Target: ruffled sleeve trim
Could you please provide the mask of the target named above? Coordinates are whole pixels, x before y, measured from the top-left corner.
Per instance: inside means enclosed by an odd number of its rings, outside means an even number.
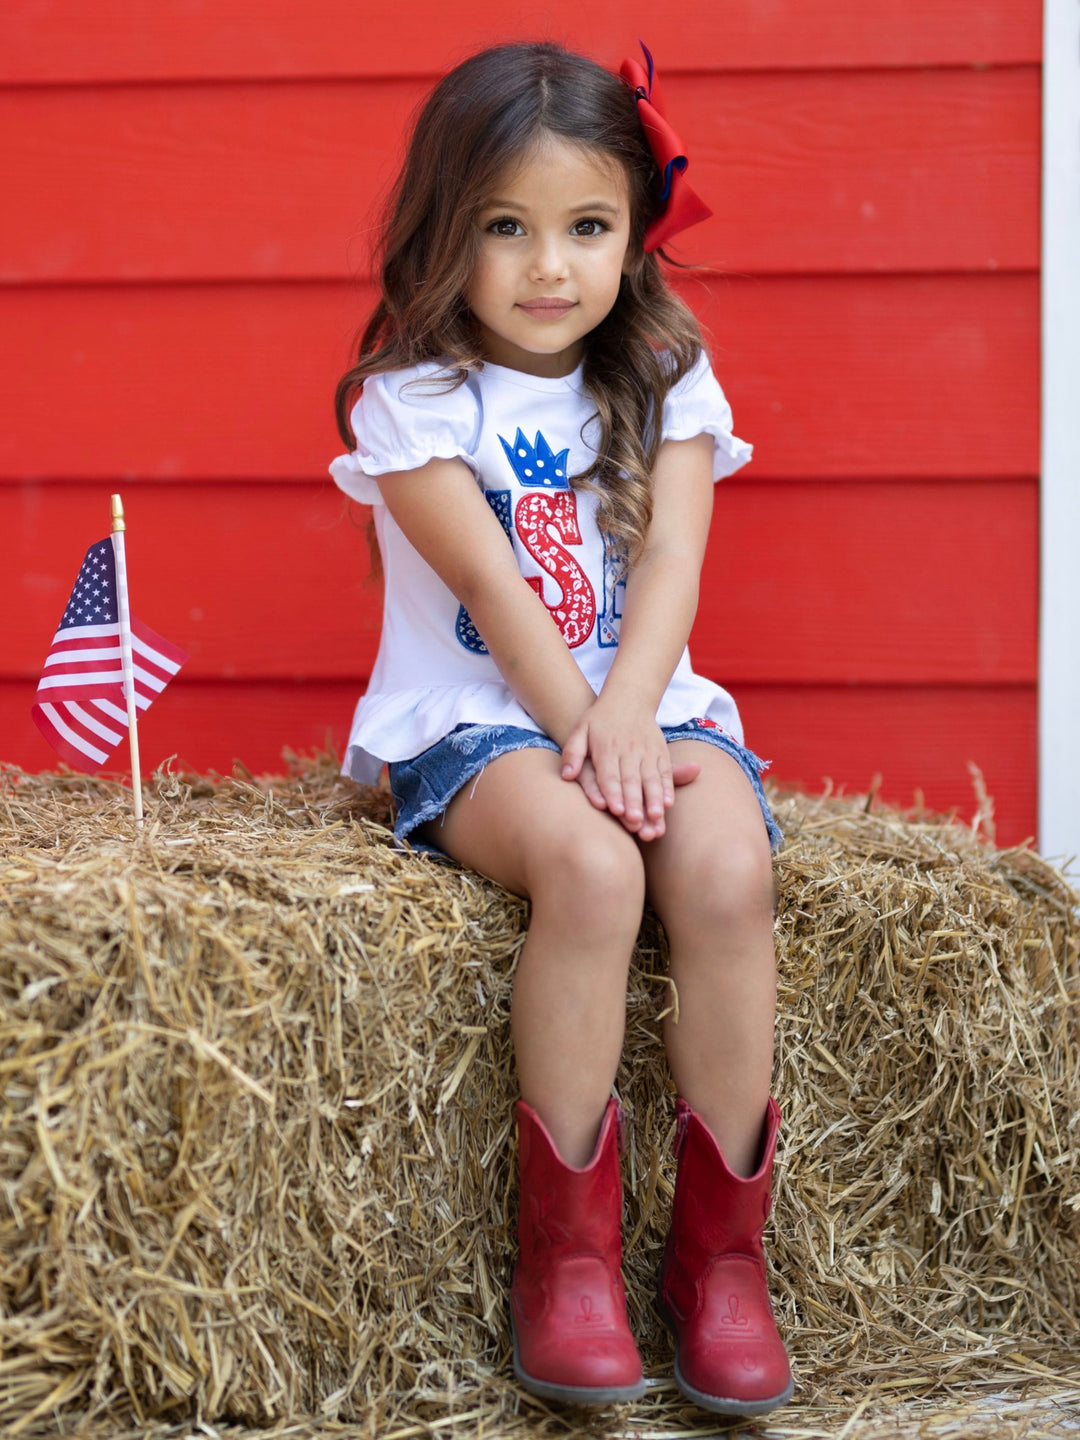
[[[473,391],[466,383],[448,391],[439,384],[444,373],[438,365],[430,364],[369,377],[350,416],[357,449],[334,460],[328,469],[338,487],[361,504],[383,503],[376,477],[416,469],[435,459],[462,459],[476,476],[480,474],[474,456],[480,421],[479,407]]]
[[[706,356],[702,353],[695,365],[670,391],[665,401],[663,414],[662,439],[685,440],[704,433],[714,437],[713,480],[717,481],[730,475],[747,463],[752,458],[753,446],[732,434],[732,411],[712,371]]]

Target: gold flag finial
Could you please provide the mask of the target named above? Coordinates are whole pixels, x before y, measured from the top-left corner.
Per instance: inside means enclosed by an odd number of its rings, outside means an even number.
[[[112,532],[124,531],[126,528],[122,503],[119,493],[111,495],[112,519]]]

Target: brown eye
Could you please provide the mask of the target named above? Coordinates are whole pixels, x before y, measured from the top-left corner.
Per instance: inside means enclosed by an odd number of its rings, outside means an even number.
[[[572,228],[571,233],[581,238],[591,238],[605,232],[610,227],[603,221],[596,218],[582,218]]]
[[[490,222],[485,228],[487,232],[498,236],[509,237],[524,233],[520,223],[511,217],[501,217]]]

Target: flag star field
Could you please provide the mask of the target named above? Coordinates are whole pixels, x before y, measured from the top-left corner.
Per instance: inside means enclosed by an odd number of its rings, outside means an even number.
[[[60,628],[82,625],[114,622],[118,619],[114,552],[111,539],[106,539],[91,547],[85,557],[60,624]]]

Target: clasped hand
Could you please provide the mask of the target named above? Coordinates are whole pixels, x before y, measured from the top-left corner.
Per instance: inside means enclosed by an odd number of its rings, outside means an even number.
[[[668,745],[653,715],[606,704],[602,696],[583,714],[562,748],[562,778],[579,783],[592,804],[618,818],[625,828],[642,841],[657,839],[665,833],[665,814],[674,803],[676,786],[689,784],[700,774],[700,766],[693,762],[673,766]]]

